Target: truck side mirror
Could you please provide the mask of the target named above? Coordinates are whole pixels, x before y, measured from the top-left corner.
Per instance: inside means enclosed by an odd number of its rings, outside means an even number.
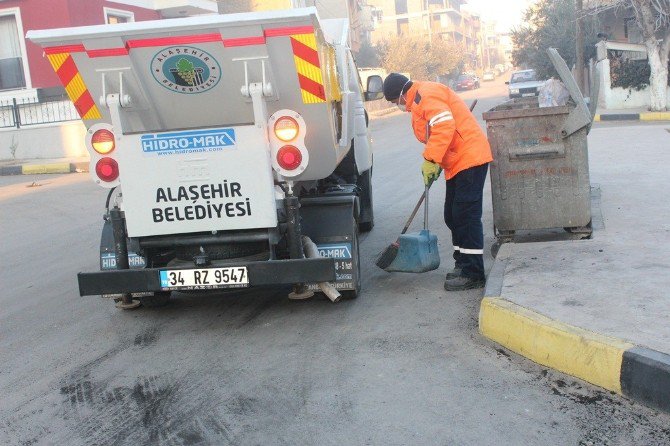
[[[370,75],[367,79],[367,83],[365,95],[365,100],[368,101],[382,99],[383,97],[383,82],[381,76],[377,75]]]

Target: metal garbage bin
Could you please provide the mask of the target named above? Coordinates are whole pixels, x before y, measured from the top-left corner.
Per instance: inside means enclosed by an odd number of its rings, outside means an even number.
[[[565,63],[555,50],[550,49],[548,53],[573,99],[568,105],[540,108],[537,97],[515,99],[504,103],[483,114],[494,159],[490,167],[494,228],[497,244],[492,250],[495,254],[500,244],[512,241],[515,231],[560,228],[588,237],[591,232],[591,217],[587,138],[594,110],[590,111]]]

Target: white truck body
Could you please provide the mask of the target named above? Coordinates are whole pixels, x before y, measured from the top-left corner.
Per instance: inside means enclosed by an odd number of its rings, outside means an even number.
[[[57,71],[73,69],[94,102],[93,109],[81,109],[82,117],[89,128],[100,122],[112,123],[116,135],[117,153],[128,232],[131,237],[205,231],[272,227],[276,225],[275,192],[267,124],[269,116],[282,108],[297,111],[306,121],[305,145],[310,155],[310,161],[303,173],[291,179],[297,182],[321,179],[330,175],[355,142],[358,173],[370,169],[372,160],[358,75],[347,47],[348,23],[340,19],[319,21],[314,7],[296,10],[209,16],[29,32],[28,38],[42,45]],[[191,193],[173,196],[185,187],[187,191],[234,183],[239,184],[241,194],[208,199]],[[199,85],[181,87],[175,80],[176,65],[185,58],[194,65],[199,77]],[[249,91],[251,84],[260,84],[262,104],[255,105]],[[73,68],[55,65],[64,57],[70,57]],[[172,191],[165,201],[162,195],[164,191]],[[121,104],[106,104],[108,100],[118,100]]]

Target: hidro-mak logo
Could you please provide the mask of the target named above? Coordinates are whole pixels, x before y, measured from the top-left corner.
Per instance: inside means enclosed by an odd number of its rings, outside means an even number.
[[[172,46],[164,49],[155,55],[151,63],[151,69],[154,79],[164,87],[175,92],[185,94],[194,94],[206,92],[217,85],[221,77],[221,69],[219,64],[210,53],[195,47],[185,46]]]

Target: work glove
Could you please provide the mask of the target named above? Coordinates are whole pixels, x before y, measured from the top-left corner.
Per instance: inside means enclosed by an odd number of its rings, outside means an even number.
[[[438,179],[441,172],[441,167],[437,164],[431,161],[425,160],[423,163],[421,168],[425,186],[430,187],[435,180]]]

